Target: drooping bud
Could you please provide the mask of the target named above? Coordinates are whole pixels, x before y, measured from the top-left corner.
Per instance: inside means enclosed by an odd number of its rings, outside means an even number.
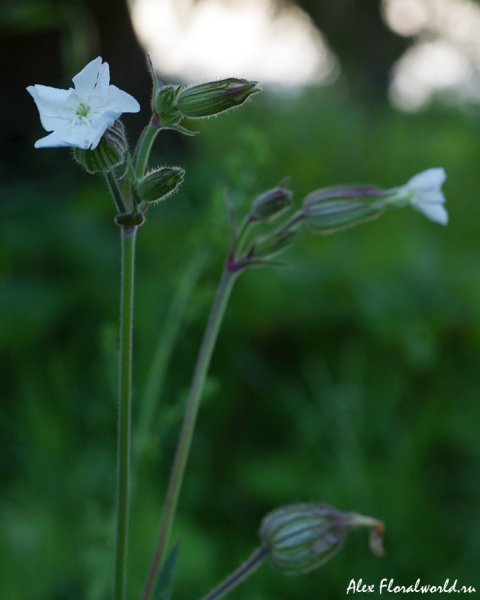
[[[370,547],[377,554],[381,554],[383,550],[381,541],[384,530],[383,523],[375,519],[352,513],[343,513],[334,508],[324,504],[295,504],[282,507],[268,514],[262,521],[259,534],[263,544],[269,551],[269,558],[274,566],[286,574],[299,574],[308,572],[322,565],[335,555],[341,547],[349,529],[364,526],[369,527],[372,532]]]
[[[252,95],[261,90],[257,86],[257,82],[248,81],[243,79],[229,78],[228,79],[192,86],[181,91],[177,100],[177,107],[184,117],[193,118],[202,118],[212,116],[222,112],[241,105]]]
[[[312,230],[322,233],[332,233],[339,230],[354,226],[363,222],[380,216],[385,209],[393,207],[388,203],[388,193],[372,186],[336,186],[314,191],[306,197],[303,204],[304,216],[307,224]]]
[[[124,161],[125,154],[127,150],[127,142],[124,127],[121,121],[116,120],[112,126],[105,131],[97,147],[93,150],[85,150],[78,148],[74,148],[73,152],[75,160],[79,163],[90,173],[106,172],[113,169]]]
[[[248,217],[249,222],[256,222],[260,221],[265,222],[269,222],[275,219],[292,205],[292,192],[284,188],[280,185],[259,195],[253,202],[251,211]]]
[[[148,173],[135,184],[134,189],[135,196],[139,202],[152,203],[166,199],[170,195],[180,186],[183,180],[185,172],[181,167],[164,167],[155,170]]]

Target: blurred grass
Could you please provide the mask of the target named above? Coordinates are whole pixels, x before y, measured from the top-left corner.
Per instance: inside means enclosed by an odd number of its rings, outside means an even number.
[[[248,271],[237,283],[218,344],[181,501],[175,534],[181,541],[176,598],[199,598],[254,549],[261,516],[281,504],[298,501],[322,501],[382,518],[387,524],[386,557],[376,560],[367,549],[365,532],[353,533],[339,556],[320,570],[303,577],[285,578],[266,565],[231,595],[232,599],[271,600],[343,596],[352,577],[376,584],[385,576],[407,586],[417,581],[443,585],[446,578],[478,587],[480,464],[480,284],[479,121],[475,113],[439,106],[415,115],[400,114],[387,107],[364,108],[334,87],[281,96],[265,92],[242,109],[198,125],[201,136],[179,142],[171,133],[160,139],[157,162],[186,165],[187,177],[181,193],[152,210],[139,235],[135,335],[135,399],[142,399],[154,349],[183,273],[199,253],[209,250],[209,261],[184,314],[138,479],[132,515],[131,597],[138,597],[151,555],[183,401],[228,242],[228,224],[223,195],[227,186],[240,212],[254,196],[289,176],[297,203],[311,190],[336,183],[374,183],[387,187],[402,184],[415,173],[432,166],[443,166],[449,175],[445,187],[451,223],[443,229],[410,210],[390,212],[378,220],[334,236],[317,237],[304,232],[283,260],[292,268]],[[108,597],[112,550],[116,428],[116,358],[119,251],[112,204],[100,179],[85,178],[65,162],[60,179],[55,179],[53,162],[43,175],[1,186],[0,295],[1,418],[0,577],[3,597],[13,600],[102,600]]]

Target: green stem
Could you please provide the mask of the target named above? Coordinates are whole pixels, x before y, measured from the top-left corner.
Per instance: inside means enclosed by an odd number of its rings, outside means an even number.
[[[136,177],[143,177],[147,167],[148,160],[153,143],[160,129],[153,117],[147,127],[145,127],[139,138],[134,158],[134,166]]]
[[[290,217],[287,221],[282,224],[271,233],[274,235],[276,235],[292,227],[304,219],[304,210],[299,210]]]
[[[156,577],[168,543],[191,444],[199,407],[212,354],[231,291],[237,274],[226,264],[210,314],[197,360],[176,452],[168,487],[156,546],[143,594],[142,600],[149,600],[152,592]]]
[[[267,547],[261,546],[235,571],[231,574],[213,590],[201,599],[204,600],[218,600],[239,585],[243,580],[254,572],[262,563],[269,551]]]
[[[119,214],[123,214],[127,212],[127,210],[117,179],[112,171],[108,171],[106,174],[106,178],[108,186],[117,207]]]
[[[121,227],[122,251],[121,305],[120,316],[120,368],[119,391],[118,442],[117,506],[114,585],[113,600],[124,600],[126,591],[129,507],[130,501],[131,411],[132,361],[133,313],[134,279],[134,266],[136,227]]]

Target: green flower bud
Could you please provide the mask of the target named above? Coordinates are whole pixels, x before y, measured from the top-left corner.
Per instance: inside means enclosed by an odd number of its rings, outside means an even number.
[[[78,148],[74,148],[73,152],[75,160],[79,163],[90,173],[106,172],[113,169],[124,161],[125,154],[127,150],[127,142],[124,127],[121,121],[117,120],[110,128],[105,131],[97,147],[93,150],[85,150]]]
[[[270,549],[270,560],[275,567],[287,574],[305,573],[318,567],[327,561],[340,549],[346,534],[346,525],[344,517],[340,512],[326,505],[320,504],[296,504],[282,507],[272,512],[263,519],[260,529],[260,536],[263,543]]]
[[[304,199],[304,217],[308,226],[313,230],[322,233],[330,233],[350,227],[380,216],[384,210],[391,207],[386,200],[387,196],[385,192],[375,187],[369,186],[336,186],[336,187],[321,189],[313,192]]]
[[[180,186],[183,180],[185,172],[182,168],[176,167],[163,167],[148,173],[135,184],[134,188],[134,192],[139,202],[151,203],[166,199],[170,195]]]
[[[371,529],[370,547],[378,556],[384,552],[381,544],[384,528],[383,523],[375,519],[352,513],[343,513],[334,508],[324,504],[294,504],[282,507],[268,514],[262,521],[259,534],[263,544],[269,551],[270,560],[274,566],[286,574],[296,574],[305,573],[322,565],[335,555],[341,547],[349,529],[365,526]]]
[[[270,259],[284,251],[292,245],[294,236],[297,232],[296,228],[287,229],[276,232],[258,238],[253,242],[252,249],[252,256],[256,258],[266,259]]]
[[[183,116],[176,106],[176,101],[180,86],[169,85],[161,87],[157,86],[154,91],[153,110],[157,118],[160,125],[164,126],[175,125],[179,123]]]
[[[255,82],[248,81],[243,79],[230,78],[223,80],[197,85],[182,90],[179,95],[177,101],[177,107],[184,117],[193,118],[201,118],[211,116],[241,105],[252,95],[260,91]]]
[[[292,205],[292,192],[279,186],[267,191],[259,196],[254,200],[250,214],[248,218],[250,222],[262,221],[267,222],[272,221],[286,210]]]

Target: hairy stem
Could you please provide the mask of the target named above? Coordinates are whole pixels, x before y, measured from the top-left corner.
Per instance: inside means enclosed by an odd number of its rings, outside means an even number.
[[[106,174],[106,178],[109,189],[114,200],[119,214],[122,214],[128,212],[121,192],[118,183],[117,179],[112,171],[108,171]]]
[[[149,124],[145,128],[139,138],[134,158],[134,169],[137,177],[143,177],[147,167],[148,160],[153,143],[160,129],[155,120],[153,116]]]
[[[149,600],[151,595],[157,574],[162,562],[168,543],[189,453],[199,407],[211,358],[225,310],[236,276],[234,272],[227,265],[224,270],[210,314],[197,360],[176,452],[165,500],[160,527],[155,550],[148,575],[143,595],[141,600]]]
[[[121,305],[120,314],[120,364],[118,418],[118,458],[117,489],[116,536],[115,553],[114,589],[113,596],[114,600],[124,600],[126,593],[127,560],[128,548],[128,532],[130,493],[131,427],[132,350],[133,322],[134,270],[136,227],[121,227],[122,251]]]

